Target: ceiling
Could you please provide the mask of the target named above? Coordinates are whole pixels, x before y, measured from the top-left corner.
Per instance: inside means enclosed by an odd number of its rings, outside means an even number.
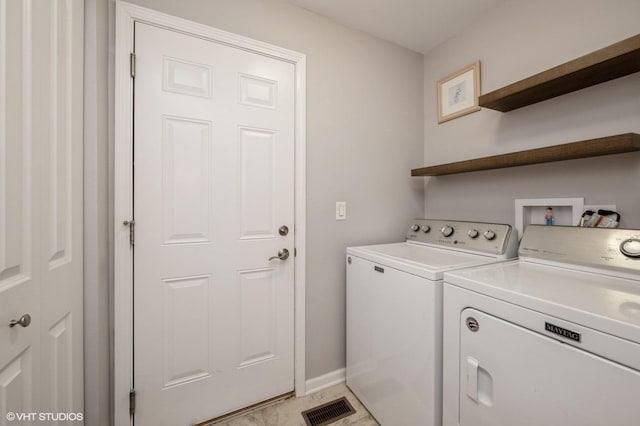
[[[434,47],[460,32],[473,22],[475,18],[506,0],[288,0],[290,3],[322,15],[346,26],[360,30],[382,39],[392,42],[418,52],[426,53]]]

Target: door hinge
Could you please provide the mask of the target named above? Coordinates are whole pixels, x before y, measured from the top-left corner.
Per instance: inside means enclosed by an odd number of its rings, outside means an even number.
[[[128,226],[129,227],[130,239],[130,247],[134,248],[135,238],[135,222],[133,219],[129,221],[127,220],[126,219],[123,223],[124,226]]]
[[[136,397],[136,393],[134,389],[132,389],[129,394],[130,410],[130,416],[133,416],[135,413]]]
[[[294,246],[294,257],[298,256],[297,255],[297,250]]]
[[[135,53],[130,53],[130,74],[131,78],[135,78],[136,70],[136,57]]]

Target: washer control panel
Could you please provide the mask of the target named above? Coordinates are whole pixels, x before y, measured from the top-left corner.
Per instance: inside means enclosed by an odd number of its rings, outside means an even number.
[[[415,242],[441,246],[457,249],[481,252],[505,256],[511,247],[515,253],[512,240],[518,245],[514,234],[515,232],[510,225],[502,224],[426,219],[416,219],[408,226],[407,240]]]
[[[640,230],[608,228],[592,228],[536,225],[529,225],[524,232],[519,251],[520,256],[586,266],[597,267],[636,273],[640,271]]]

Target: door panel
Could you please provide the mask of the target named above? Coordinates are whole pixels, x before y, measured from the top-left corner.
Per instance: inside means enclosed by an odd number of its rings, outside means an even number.
[[[270,238],[275,238],[274,205],[277,200],[276,187],[276,171],[274,167],[276,163],[276,135],[274,131],[239,127],[238,132],[240,165],[239,176],[241,187],[240,214],[242,219],[241,226],[241,239]]]
[[[30,128],[33,122],[29,92],[31,88],[30,73],[32,65],[30,56],[25,57],[23,49],[30,47],[29,38],[29,25],[31,14],[27,4],[17,1],[0,0],[0,241],[0,291],[27,283],[31,281],[31,260],[33,255],[31,236],[32,228],[31,211],[33,192],[31,172],[33,165]]]
[[[71,80],[74,76],[71,52],[73,40],[71,38],[72,10],[64,1],[55,1],[51,3],[49,35],[51,42],[49,56],[50,80],[48,85],[50,113],[48,122],[49,130],[49,142],[46,147],[47,151],[45,165],[47,186],[44,192],[48,194],[44,202],[45,215],[48,219],[48,241],[49,269],[52,270],[71,261],[72,238],[71,234],[72,182],[72,127],[73,85]]]
[[[34,403],[33,386],[34,374],[32,350],[29,346],[14,359],[4,365],[0,372],[0,405],[4,419],[8,412],[21,413],[28,413],[33,412]]]
[[[640,396],[640,372],[629,368],[473,309],[465,309],[460,316],[460,425],[476,426],[539,425],[557,426],[576,425],[586,426],[609,425],[632,426],[640,416],[640,408],[637,403]],[[480,326],[476,332],[470,331],[466,325],[467,317],[474,317]],[[635,351],[640,357],[640,346]]]
[[[293,233],[281,237],[276,230],[284,224],[293,230],[294,65],[213,42],[144,24],[136,24],[135,132],[134,179],[136,238],[134,253],[134,379],[137,396],[136,423],[146,425],[175,425],[206,420],[293,390]],[[268,260],[286,247],[292,255],[288,260]]]
[[[52,407],[54,407],[60,412],[71,412],[73,408],[73,384],[74,368],[73,363],[74,359],[73,352],[74,340],[72,314],[68,313],[48,330],[48,346],[50,350],[45,361],[49,364],[49,368],[45,369],[51,372],[51,381],[50,386]]]
[[[79,0],[58,0],[49,2],[33,2],[34,9],[47,14],[34,22],[36,53],[38,57],[38,83],[33,94],[43,99],[34,102],[35,119],[34,142],[39,141],[37,149],[40,172],[39,180],[41,202],[39,211],[33,216],[42,222],[39,235],[41,250],[37,264],[42,273],[41,297],[43,302],[41,311],[42,327],[42,371],[43,407],[50,412],[81,412],[83,405],[83,293],[82,250],[83,132],[82,128],[83,116],[83,2]]]
[[[38,266],[38,218],[32,216],[32,210],[37,207],[38,171],[34,163],[31,129],[33,125],[33,114],[29,93],[34,85],[31,76],[33,59],[23,53],[31,47],[30,25],[33,18],[28,2],[0,0],[0,418],[3,423],[8,412],[31,412],[39,403],[38,381],[40,354],[40,328],[42,323],[40,313],[39,293],[41,284]],[[18,326],[10,328],[9,323],[28,313],[32,318],[32,324],[26,328]]]
[[[211,373],[210,358],[210,349],[207,342],[210,334],[209,320],[210,302],[209,294],[211,275],[164,280],[165,289],[164,298],[163,322],[165,333],[162,353],[166,356],[163,360],[165,377],[163,389],[176,386],[200,379],[210,377]],[[191,324],[189,333],[184,332],[185,324]]]
[[[164,135],[162,154],[163,172],[163,187],[166,194],[163,200],[163,209],[165,244],[193,243],[210,241],[212,203],[210,195],[212,191],[211,174],[212,170],[211,145],[211,123],[207,121],[165,116],[163,119]]]
[[[167,92],[209,98],[211,97],[212,79],[212,68],[205,64],[194,63],[175,58],[163,57],[163,90]]]
[[[261,269],[250,271],[240,271],[238,275],[240,292],[241,308],[240,323],[241,351],[239,368],[243,368],[259,362],[265,362],[276,357],[276,342],[278,335],[277,318],[276,314],[277,310],[278,277],[275,269]]]
[[[68,412],[79,413],[83,411],[82,242],[82,175],[83,1],[77,0],[35,1],[27,0],[0,0],[0,419],[4,421],[7,412]],[[20,319],[23,314],[31,315],[30,325],[9,327],[9,321]]]

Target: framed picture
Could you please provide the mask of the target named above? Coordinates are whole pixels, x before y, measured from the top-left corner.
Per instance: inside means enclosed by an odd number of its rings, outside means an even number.
[[[480,61],[476,62],[438,81],[437,86],[438,108],[438,124],[479,110],[478,99],[480,91]]]

